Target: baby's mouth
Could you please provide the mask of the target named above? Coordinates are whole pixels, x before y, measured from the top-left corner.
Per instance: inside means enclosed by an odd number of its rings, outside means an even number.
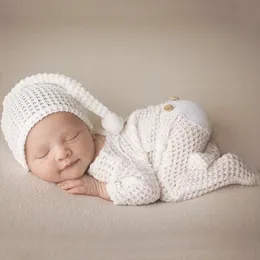
[[[65,165],[62,170],[64,170],[73,166],[80,160],[78,159]]]

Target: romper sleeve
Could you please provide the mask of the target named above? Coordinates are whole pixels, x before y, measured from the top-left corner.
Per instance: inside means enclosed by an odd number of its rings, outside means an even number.
[[[117,179],[106,184],[107,190],[109,195],[111,199],[115,205],[130,205],[134,206],[139,205],[148,204],[152,203],[156,201],[160,198],[160,186],[156,175],[152,168],[144,165],[142,166],[135,167],[131,165],[126,166],[121,169]]]

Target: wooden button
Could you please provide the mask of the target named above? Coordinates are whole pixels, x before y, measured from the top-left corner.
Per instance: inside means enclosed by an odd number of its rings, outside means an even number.
[[[172,111],[174,108],[174,106],[169,104],[164,106],[164,110],[168,111]]]
[[[174,101],[179,100],[179,97],[173,96],[171,96],[170,99]]]

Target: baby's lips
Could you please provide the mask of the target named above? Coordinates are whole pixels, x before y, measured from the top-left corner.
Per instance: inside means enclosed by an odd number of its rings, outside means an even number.
[[[75,164],[78,160],[74,160],[76,161],[72,161],[66,164],[61,170],[64,170],[69,167]]]

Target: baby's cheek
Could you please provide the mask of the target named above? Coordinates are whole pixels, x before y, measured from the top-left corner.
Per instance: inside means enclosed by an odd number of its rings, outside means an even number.
[[[84,140],[78,142],[73,148],[73,151],[80,156],[81,156],[85,157],[90,155],[94,153],[94,145],[93,147],[92,143],[87,143],[86,140],[82,139]]]
[[[88,161],[92,161],[92,160],[94,156],[94,148],[90,147],[83,147],[80,152],[82,157],[84,157],[82,158]]]
[[[58,171],[56,167],[52,162],[47,161],[37,166],[37,169],[35,169],[36,175],[40,178],[46,181],[51,182],[57,182],[59,181],[58,177],[59,177]]]

